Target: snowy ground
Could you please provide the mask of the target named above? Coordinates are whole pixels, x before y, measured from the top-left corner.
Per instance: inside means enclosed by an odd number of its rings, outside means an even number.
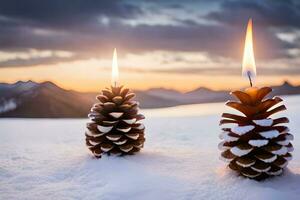
[[[36,119],[0,119],[0,199],[26,200],[43,199],[93,199],[97,200],[138,199],[177,199],[197,200],[204,199],[296,199],[300,199],[300,142],[298,138],[300,126],[300,97],[285,97],[285,102],[289,110],[285,113],[291,119],[290,128],[295,137],[293,144],[295,148],[294,157],[283,176],[262,182],[257,182],[238,177],[226,168],[224,163],[218,159],[219,153],[217,146],[220,129],[218,125],[220,114],[224,109],[223,103],[183,106],[172,108],[152,110],[145,110],[146,118],[145,122],[147,139],[144,150],[135,156],[121,157],[104,157],[99,160],[93,159],[84,145],[84,133],[86,120],[76,120],[66,119],[62,120]]]

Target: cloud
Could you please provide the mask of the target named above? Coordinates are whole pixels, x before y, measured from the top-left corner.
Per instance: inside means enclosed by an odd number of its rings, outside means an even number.
[[[91,20],[96,20],[98,16],[104,15],[109,17],[118,18],[131,18],[141,14],[142,11],[138,7],[131,4],[125,3],[124,1],[116,0],[113,1],[109,0],[100,0],[102,1],[94,0],[44,0],[46,1],[32,0],[21,1],[15,0],[2,0],[1,2],[0,11],[1,15],[9,18],[24,21],[31,24],[37,24],[43,26],[61,27],[76,26],[84,22],[88,22]]]
[[[36,57],[28,59],[16,58],[11,60],[1,61],[0,63],[0,67],[18,67],[35,66],[40,65],[46,63],[49,65],[50,64],[54,64],[73,60],[73,58],[67,57],[61,57],[53,55],[54,56],[44,57]]]
[[[262,26],[271,27],[281,27],[300,28],[300,22],[299,24],[300,14],[300,5],[299,1],[291,0],[278,1],[270,0],[238,0],[224,0],[220,5],[220,9],[211,13],[207,14],[206,18],[208,19],[215,20],[222,23],[231,24],[239,24],[244,23],[251,17],[259,24]]]
[[[70,52],[62,51],[56,51],[48,50],[40,51],[33,49],[28,50],[30,51],[20,52],[0,52],[0,67],[7,67],[32,66],[39,65],[42,63],[54,64],[59,62],[63,62],[72,60],[74,55]]]
[[[135,70],[131,68],[125,68],[124,71],[128,71],[130,72],[137,71],[141,73],[151,73],[172,74],[176,74],[197,75],[207,75],[211,76],[216,75],[231,75],[241,76],[241,67],[213,67],[215,68],[207,67],[202,67],[198,67],[176,68],[159,69],[147,70],[143,70],[139,69]],[[259,76],[263,75],[264,76],[284,75],[293,76],[299,76],[300,74],[300,69],[299,67],[291,66],[292,67],[283,68],[277,67],[279,68],[263,68],[259,69]]]
[[[140,54],[128,54],[119,61],[121,73],[137,74],[141,76],[149,74],[160,75],[180,75],[184,74],[189,75],[205,75],[210,76],[219,75],[241,76],[242,67],[241,66],[241,61],[235,61],[228,58],[216,57],[212,57],[203,52],[193,52],[161,51],[156,51]],[[299,65],[300,61],[300,57],[297,59],[291,59],[287,58],[281,59],[276,59],[266,62],[259,61],[256,63],[258,76],[271,76],[275,75],[279,76],[283,75],[296,76],[300,76],[300,69]],[[103,70],[110,71],[111,59],[102,60],[100,59],[95,59],[93,65],[99,67]],[[91,64],[83,64],[83,66],[88,66]],[[300,55],[299,50],[296,54]]]
[[[169,3],[158,1],[150,2],[154,5],[154,10],[145,10],[144,4],[148,1],[140,1],[82,0],[29,0],[25,1],[11,0],[3,0],[0,5],[0,50],[10,52],[34,49],[41,51],[47,50],[72,52],[73,56],[69,58],[52,57],[47,59],[35,58],[31,61],[19,59],[2,62],[1,67],[48,64],[54,62],[104,57],[110,57],[113,48],[117,46],[122,57],[122,52],[129,52],[138,54],[160,50],[177,52],[206,52],[211,58],[228,57],[235,59],[240,59],[243,45],[245,26],[250,15],[254,18],[255,28],[256,53],[258,59],[289,58],[294,58],[293,54],[289,53],[290,49],[299,49],[300,41],[290,42],[277,36],[278,31],[274,29],[283,27],[289,34],[289,29],[298,29],[300,24],[295,22],[299,15],[299,4],[292,0],[274,2],[253,0],[227,1],[218,1],[219,9],[208,9],[204,15],[196,14],[190,11],[192,6],[196,10],[202,6],[191,1],[184,3],[174,0]],[[156,23],[154,19],[149,18],[149,14],[167,18],[163,24]],[[204,8],[209,7],[211,1],[203,1]],[[139,21],[134,25],[128,23],[128,21]],[[141,23],[151,19],[153,23]],[[167,23],[171,19],[174,23]],[[207,23],[198,23],[203,21]]]

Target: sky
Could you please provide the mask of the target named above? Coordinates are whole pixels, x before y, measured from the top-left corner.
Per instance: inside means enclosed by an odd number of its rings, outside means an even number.
[[[156,87],[163,87],[186,91],[202,86],[214,89],[234,89],[248,86],[248,80],[241,76],[241,66],[247,21],[252,17],[254,28],[254,48],[257,70],[255,85],[277,85],[287,80],[294,84],[300,84],[300,2],[295,0],[208,0],[197,1],[189,0],[184,1],[178,0],[161,1],[155,0],[50,0],[28,0],[24,1],[14,0],[0,0],[0,82],[12,83],[21,80],[45,81],[50,80],[62,87],[80,91],[98,91],[111,83],[111,69],[113,49],[117,47],[120,76],[120,83],[132,89],[146,89]]]

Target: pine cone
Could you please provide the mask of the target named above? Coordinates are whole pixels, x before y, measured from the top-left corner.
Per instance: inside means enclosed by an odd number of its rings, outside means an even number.
[[[145,139],[144,136],[144,125],[140,123],[140,120],[144,119],[144,115],[138,114],[138,102],[132,100],[135,94],[128,91],[130,90],[122,87],[111,87],[111,89],[106,89],[102,90],[102,94],[96,97],[100,102],[93,105],[88,116],[93,122],[87,123],[86,140],[86,144],[95,157],[100,158],[103,153],[109,154],[107,155],[114,154],[119,155],[132,154],[139,151],[143,147]]]
[[[243,116],[237,115],[235,114],[223,113],[220,125],[227,124],[237,124],[232,128],[222,128],[224,132],[220,134],[220,138],[223,140],[219,145],[219,149],[223,151],[220,158],[229,163],[229,167],[237,172],[241,175],[252,179],[261,180],[268,177],[282,174],[284,166],[285,168],[293,156],[289,153],[294,150],[290,141],[293,140],[293,135],[290,134],[288,128],[281,124],[289,122],[288,118],[284,117],[273,119],[270,116],[280,111],[286,110],[285,105],[280,105],[274,108],[278,103],[282,102],[282,99],[278,97],[263,99],[273,90],[267,86],[259,89],[249,88],[252,89],[252,94],[246,90],[245,92],[239,91],[232,92],[231,95],[235,96],[240,102],[232,101],[227,102],[226,105],[237,110],[243,114]]]

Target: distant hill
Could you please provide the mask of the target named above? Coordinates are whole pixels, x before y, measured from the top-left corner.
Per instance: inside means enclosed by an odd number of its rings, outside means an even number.
[[[0,117],[33,117],[31,118],[39,117],[43,118],[44,117],[55,118],[60,117],[64,118],[73,117],[85,117],[90,108],[93,103],[93,99],[91,94],[78,92],[69,90],[65,90],[50,82],[36,83],[31,81],[25,82],[20,81],[14,84],[0,84]]]
[[[71,90],[66,90],[61,88],[50,81],[39,83],[31,81],[24,82],[20,81],[13,84],[0,83],[0,117],[40,118],[73,118],[86,117],[91,107],[96,102],[95,97],[99,94],[95,93],[84,93]],[[173,90],[161,88],[155,88],[144,91],[135,91],[137,100],[139,101],[142,108],[154,108],[167,107],[186,104],[217,102],[225,101],[231,98],[228,91],[216,91],[203,87],[199,88],[189,92],[183,93]],[[283,85],[271,87],[273,88],[273,95],[287,95],[300,94],[300,86],[294,86],[286,82]]]

